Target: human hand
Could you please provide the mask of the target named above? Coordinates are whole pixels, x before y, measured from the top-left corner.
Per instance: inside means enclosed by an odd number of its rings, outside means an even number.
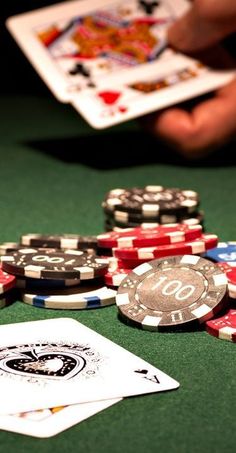
[[[214,149],[226,142],[236,134],[236,78],[232,82],[217,90],[211,98],[195,103],[193,107],[189,109],[178,106],[171,107],[159,112],[144,117],[144,126],[152,133],[160,137],[173,146],[184,156],[190,158],[201,157],[210,153]],[[236,30],[236,0],[225,0],[221,2],[217,0],[195,0],[189,11],[169,28],[168,37],[170,45],[179,50],[188,53],[194,53],[211,47]]]

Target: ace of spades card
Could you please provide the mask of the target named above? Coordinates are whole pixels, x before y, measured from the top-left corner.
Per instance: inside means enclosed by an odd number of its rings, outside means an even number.
[[[58,319],[29,322],[0,326],[0,414],[11,414],[53,407],[107,400],[128,396],[163,391],[177,388],[179,383],[161,371],[90,329],[70,318],[58,318]]]

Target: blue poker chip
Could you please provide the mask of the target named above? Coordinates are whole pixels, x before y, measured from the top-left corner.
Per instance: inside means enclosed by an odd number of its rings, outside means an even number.
[[[228,242],[219,242],[217,246],[218,247],[213,248],[209,250],[205,253],[204,257],[216,262],[236,262],[236,241],[230,241]]]

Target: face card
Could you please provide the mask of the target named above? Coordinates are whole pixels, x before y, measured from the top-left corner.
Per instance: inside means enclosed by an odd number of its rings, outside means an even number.
[[[232,79],[235,75],[235,70],[214,70],[186,56],[177,53],[167,47],[166,32],[171,23],[187,10],[189,3],[185,0],[130,0],[128,4],[121,0],[80,0],[52,6],[10,18],[7,22],[9,30],[36,69],[57,98],[63,102],[70,102],[73,106],[88,122],[93,128],[102,129],[172,105],[214,90]]]
[[[0,327],[0,414],[11,414],[52,407],[110,399],[174,389],[179,386],[178,382],[151,365],[85,326],[70,318],[57,318],[59,319],[46,320],[6,325]]]
[[[166,31],[168,26],[187,9],[187,0],[131,0],[127,3],[122,0],[81,0],[63,3],[9,18],[7,22],[7,27],[23,51],[57,98],[63,102],[69,101],[75,93],[80,93],[82,89],[96,88],[98,82],[108,80],[109,76],[115,73],[121,74],[125,71],[131,71],[138,66],[144,66],[162,58],[163,50],[166,46]]]
[[[107,400],[66,406],[56,407],[48,409],[42,409],[30,412],[25,412],[17,414],[0,416],[0,429],[41,438],[51,437],[77,424],[103,410],[122,400],[120,399],[113,399],[111,400]]]

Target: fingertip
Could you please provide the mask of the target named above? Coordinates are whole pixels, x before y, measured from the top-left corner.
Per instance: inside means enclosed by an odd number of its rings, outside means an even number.
[[[161,112],[163,113],[156,117],[155,122],[152,126],[153,134],[160,137],[183,156],[188,159],[197,159],[209,154],[210,149],[208,145],[208,141],[206,135],[205,126],[201,121],[197,121],[193,114],[178,108],[174,108]]]
[[[191,134],[193,129],[192,120],[190,114],[186,111],[177,108],[173,108],[162,112],[163,113],[156,117],[155,128],[155,132],[165,138],[169,137],[171,139],[186,141]]]

